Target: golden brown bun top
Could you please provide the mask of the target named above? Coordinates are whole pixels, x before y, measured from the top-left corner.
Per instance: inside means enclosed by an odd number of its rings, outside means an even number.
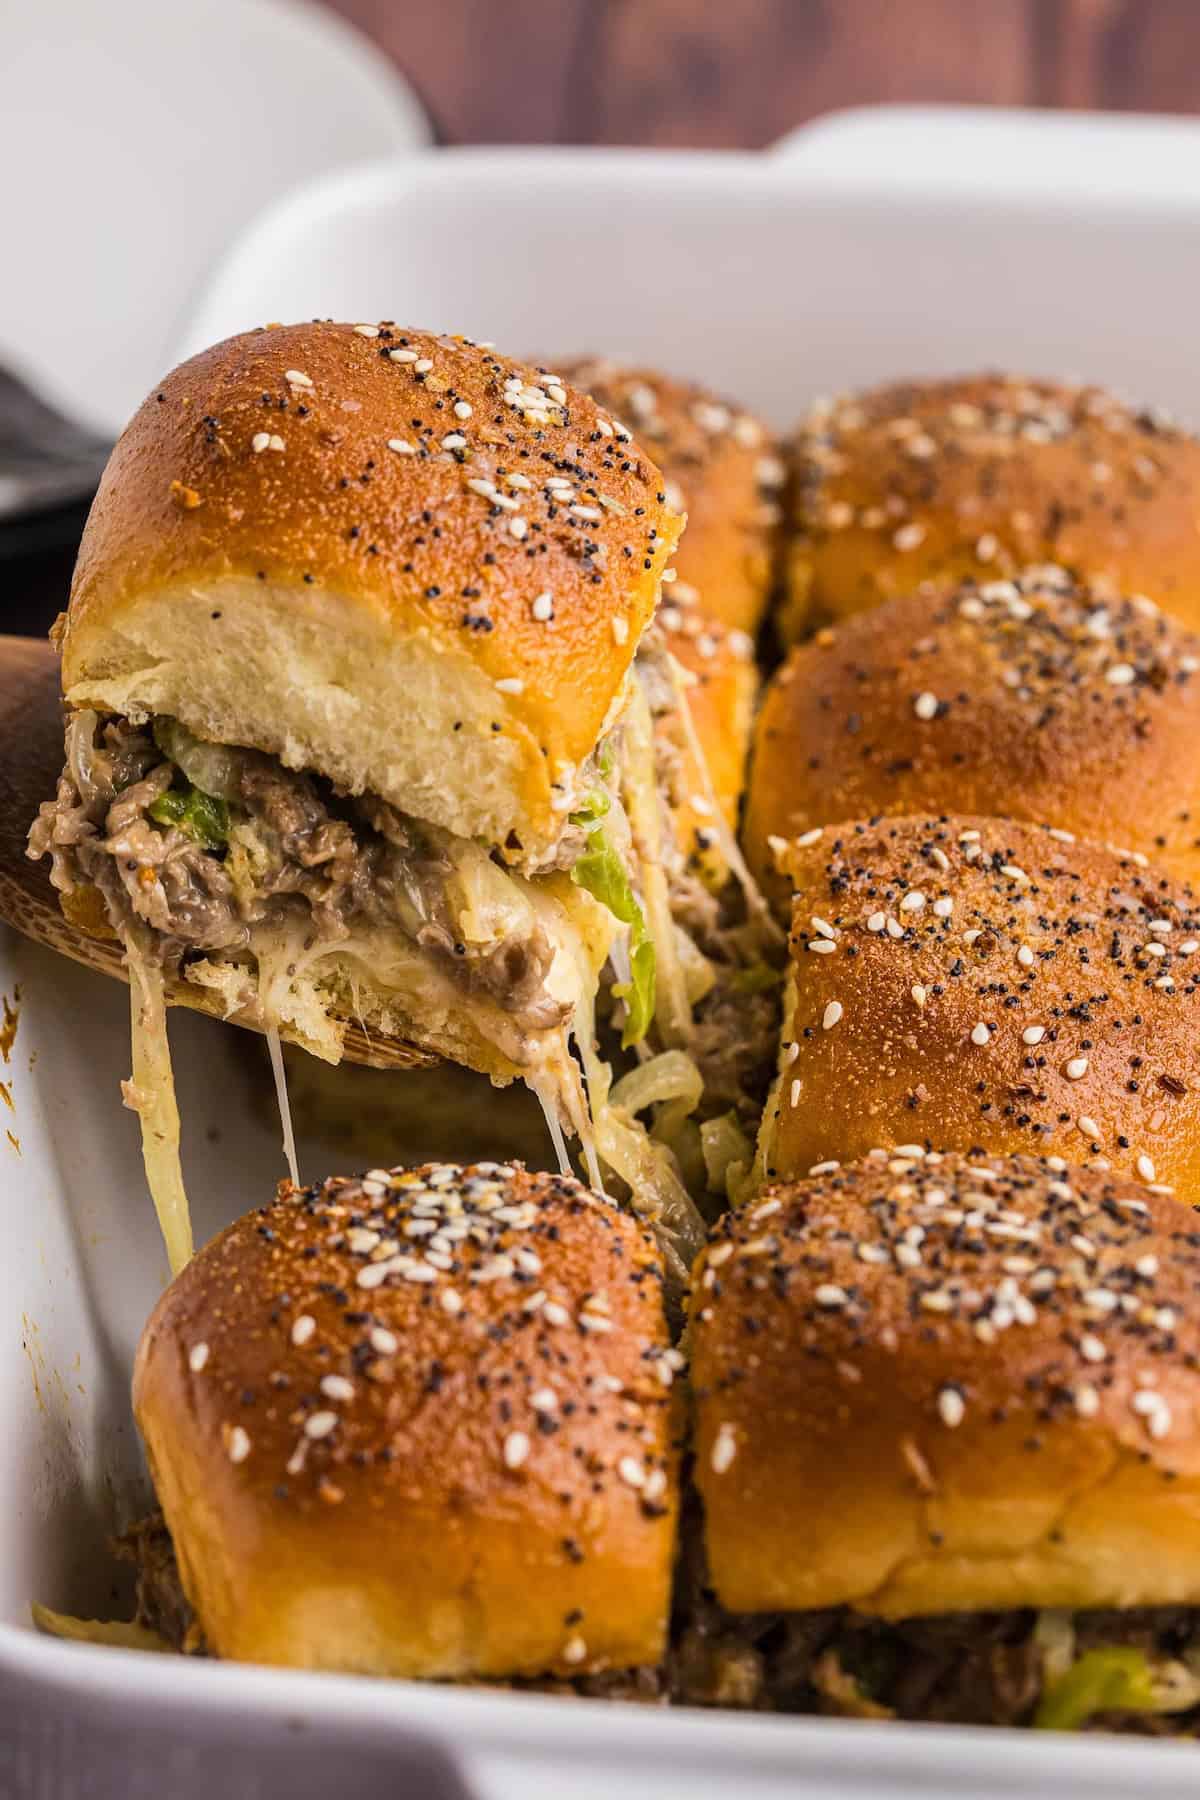
[[[693,600],[677,597],[670,587],[656,617],[667,649],[678,665],[697,745],[703,755],[704,769],[670,713],[659,720],[659,736],[672,739],[676,755],[667,754],[660,763],[669,780],[676,841],[685,858],[709,885],[720,886],[728,872],[715,824],[714,806],[731,829],[736,826],[743,785],[758,680],[753,641],[745,632],[725,626],[701,612]]]
[[[1192,890],[1136,860],[1032,825],[969,816],[925,817],[820,827],[784,847],[779,860],[794,886],[789,988],[792,1004],[780,1091],[764,1125],[770,1175],[799,1175],[828,1158],[853,1159],[876,1147],[917,1142],[931,1149],[1060,1152],[1079,1162],[1095,1156],[1189,1194],[1200,1179],[1200,914]]]
[[[762,421],[695,383],[677,380],[653,370],[626,366],[606,358],[588,358],[566,364],[563,375],[626,423],[664,472],[667,503],[689,521],[674,558],[680,582],[693,589],[704,612],[729,626],[753,632],[765,610],[781,516],[780,498],[786,472],[775,441]]]
[[[682,523],[666,503],[660,471],[601,405],[489,347],[391,324],[313,323],[261,329],[226,340],[172,371],[136,413],[110,459],[81,544],[62,649],[65,687],[103,678],[125,650],[109,636],[148,595],[193,586],[203,608],[207,584],[234,579],[292,597],[298,629],[325,590],[344,607],[349,624],[382,619],[394,640],[425,637],[447,664],[474,667],[492,684],[496,730],[531,733],[546,767],[576,766],[590,753],[617,698]]]
[[[1106,1553],[1146,1520],[1123,1519],[1119,1482],[1132,1475],[1152,1506],[1180,1508],[1172,1527],[1191,1582],[1197,1574],[1190,1500],[1173,1501],[1173,1480],[1200,1478],[1200,1335],[1193,1301],[1200,1272],[1200,1223],[1190,1207],[1141,1184],[1053,1159],[897,1153],[766,1190],[752,1207],[725,1217],[695,1269],[691,1358],[699,1420],[696,1469],[709,1513],[710,1550],[733,1605],[826,1604],[850,1598],[871,1610],[928,1612],[970,1602],[970,1588],[999,1604],[1066,1604],[1094,1578],[1097,1604],[1123,1590],[1149,1600],[1173,1597],[1172,1535],[1159,1515],[1157,1552],[1115,1577]],[[790,1507],[796,1546],[789,1552],[780,1532]]]
[[[640,1224],[573,1180],[487,1162],[375,1171],[298,1191],[282,1184],[274,1203],[231,1224],[172,1283],[148,1322],[135,1362],[134,1406],[190,1600],[216,1653],[253,1660],[414,1676],[569,1674],[658,1660],[666,1625],[676,1503],[674,1370],[662,1303],[660,1258]]]
[[[659,1505],[617,1473],[622,1454],[642,1455],[643,1432],[629,1410],[654,1421],[668,1402],[660,1260],[640,1224],[572,1179],[526,1172],[519,1164],[438,1164],[330,1180],[301,1191],[283,1184],[273,1203],[238,1220],[201,1251],[164,1294],[146,1327],[135,1377],[135,1406],[148,1358],[165,1351],[192,1368],[180,1428],[200,1433],[235,1471],[227,1478],[279,1517],[325,1504],[368,1513],[395,1483],[408,1493],[418,1480],[427,1502],[464,1488],[483,1502],[558,1508],[558,1489],[575,1489],[585,1521],[584,1493],[624,1498],[625,1529],[659,1516]],[[232,1439],[240,1427],[250,1446],[235,1467]],[[480,1429],[474,1393],[492,1394]],[[525,1456],[515,1455],[513,1437],[524,1438]]]
[[[133,1404],[185,1584],[207,1642],[220,1657],[394,1676],[570,1675],[658,1660],[664,1644],[675,1539],[676,1367],[662,1308],[662,1268],[644,1228],[577,1182],[503,1163],[430,1164],[296,1189],[282,1183],[274,1203],[231,1224],[172,1283],[146,1326],[133,1376]]]
[[[769,869],[768,836],[791,837],[830,821],[946,810],[1025,819],[1059,826],[1093,841],[1138,850],[1186,879],[1200,870],[1200,641],[1143,597],[1108,599],[1051,565],[1010,580],[966,584],[953,593],[904,595],[825,629],[795,650],[769,687],[757,727],[747,824],[747,851],[760,877]]]
[[[1200,1273],[1200,1220],[1190,1206],[1137,1181],[1047,1158],[881,1153],[818,1177],[770,1186],[749,1208],[725,1214],[695,1272],[693,1371],[699,1394],[734,1391],[755,1366],[747,1342],[788,1333],[798,1394],[819,1367],[832,1370],[841,1358],[867,1357],[887,1372],[888,1393],[922,1404],[947,1431],[975,1418],[983,1431],[997,1409],[1028,1408],[1045,1424],[1061,1418],[1099,1419],[1128,1447],[1180,1472],[1200,1473],[1200,1331],[1193,1302]]]
[[[795,522],[801,538],[792,552],[791,595],[783,623],[786,637],[793,640],[806,624],[856,611],[928,581],[1007,575],[1028,564],[1054,561],[1117,592],[1145,593],[1193,626],[1200,624],[1200,443],[1153,409],[1133,409],[1102,389],[995,373],[923,382],[903,382],[822,403],[806,419],[795,444]]]

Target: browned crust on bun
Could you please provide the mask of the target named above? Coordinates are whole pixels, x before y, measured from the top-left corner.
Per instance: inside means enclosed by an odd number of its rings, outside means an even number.
[[[377,1172],[297,1191],[282,1185],[275,1202],[236,1221],[193,1259],[156,1306],[137,1351],[133,1403],[190,1602],[213,1652],[234,1659],[409,1677],[575,1675],[657,1661],[665,1643],[677,1499],[671,1373],[659,1258],[642,1226],[573,1180],[485,1162]]]
[[[708,1567],[721,1602],[735,1611],[797,1610],[846,1604],[890,1617],[1026,1607],[1123,1607],[1200,1601],[1200,1347],[1194,1300],[1200,1269],[1200,1228],[1191,1207],[1124,1178],[1037,1158],[880,1157],[767,1191],[753,1207],[725,1217],[695,1271],[692,1318],[696,1477],[704,1502]]]
[[[757,725],[747,819],[747,854],[759,878],[770,878],[769,837],[792,837],[834,820],[948,811],[1017,818],[1063,827],[1080,837],[1145,853],[1174,875],[1191,880],[1200,872],[1200,642],[1144,598],[1111,600],[1051,566],[1010,580],[965,585],[952,593],[904,595],[828,628],[795,650],[769,686]]]
[[[691,743],[673,714],[664,714],[658,724],[659,741],[664,743],[664,766],[672,772],[673,826],[677,843],[688,864],[710,887],[719,887],[729,873],[716,826],[718,816],[731,831],[737,828],[758,684],[753,641],[744,631],[728,628],[670,590],[656,617],[668,652],[677,662],[696,744]],[[698,746],[704,764],[694,753]]]
[[[924,582],[1000,578],[1028,565],[1052,561],[1115,593],[1145,593],[1186,623],[1200,627],[1200,443],[1153,409],[1134,409],[1103,390],[1008,374],[984,373],[941,380],[901,382],[822,403],[809,414],[794,444],[793,528],[781,635],[790,643],[808,627],[876,604]]]
[[[114,449],[83,537],[62,644],[64,687],[71,702],[134,713],[174,710],[202,734],[250,744],[471,836],[517,832],[527,853],[560,835],[577,775],[613,712],[683,522],[665,503],[661,473],[603,406],[487,346],[395,325],[318,322],[262,329],[223,341],[174,370],[137,412]],[[440,756],[449,773],[437,784],[422,774]],[[504,771],[498,793],[487,792],[491,766]]]
[[[780,503],[786,470],[771,432],[758,418],[696,383],[677,380],[651,369],[625,366],[608,358],[589,358],[560,365],[566,378],[624,421],[665,473],[668,505],[687,515],[687,527],[674,556],[679,582],[691,590],[706,615],[730,627],[754,633],[765,611],[773,579],[782,515]]]
[[[1191,890],[1126,857],[1025,824],[965,816],[834,825],[791,844],[780,859],[795,888],[779,1084],[765,1114],[760,1150],[767,1178],[800,1176],[829,1159],[852,1160],[877,1147],[916,1144],[932,1150],[1056,1153],[1078,1162],[1105,1157],[1114,1168],[1174,1186],[1184,1198],[1200,1190],[1200,911]]]

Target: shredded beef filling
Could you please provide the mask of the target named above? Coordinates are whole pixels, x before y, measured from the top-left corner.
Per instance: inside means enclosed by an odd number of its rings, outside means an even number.
[[[81,714],[68,725],[67,760],[54,801],[45,803],[30,834],[29,855],[52,857],[52,882],[66,895],[89,885],[102,894],[111,924],[121,937],[138,920],[150,928],[165,965],[173,974],[194,955],[235,959],[249,947],[252,927],[301,917],[319,940],[334,943],[361,925],[392,924],[462,989],[500,1006],[523,1031],[543,1031],[561,1024],[568,1009],[545,990],[554,950],[540,924],[481,947],[460,942],[445,890],[452,865],[434,833],[375,797],[342,796],[327,781],[288,769],[258,751],[221,748],[230,823],[228,842],[211,848],[186,827],[154,819],[151,811],[183,778],[146,729],[117,718],[95,730],[94,715]]]
[[[780,984],[750,944],[742,891],[732,879],[718,900],[692,876],[682,872],[671,881],[672,913],[708,959],[714,974],[713,988],[694,1007],[694,1033],[690,1047],[704,1080],[704,1109],[712,1115],[732,1109],[756,1130],[776,1064],[782,1008]],[[765,976],[765,985],[756,985]]]
[[[735,1707],[764,1711],[1015,1726],[1028,1724],[1044,1689],[1041,1655],[1034,1638],[1036,1611],[950,1615],[888,1623],[843,1609],[797,1614],[731,1615],[712,1602],[694,1614],[672,1648],[671,1697],[680,1704]],[[1121,1645],[1141,1649],[1154,1658],[1200,1654],[1200,1611],[1178,1608],[1084,1612],[1074,1615],[1077,1654]],[[1157,1735],[1200,1734],[1200,1706],[1179,1712],[1131,1712],[1094,1714],[1085,1727]]]
[[[133,1565],[135,1572],[135,1623],[157,1633],[176,1651],[204,1654],[202,1637],[182,1588],[173,1543],[161,1512],[155,1512],[139,1521],[113,1542],[113,1548],[119,1559]]]
[[[670,1656],[669,1682],[673,1703],[712,1707],[965,1724],[1029,1725],[1045,1687],[1042,1654],[1034,1635],[1038,1614],[1033,1609],[885,1621],[843,1608],[804,1613],[734,1614],[724,1611],[693,1566],[681,1582]],[[1200,1610],[1168,1607],[1080,1612],[1072,1616],[1075,1655],[1118,1646],[1140,1649],[1153,1658],[1200,1658]],[[1181,1712],[1098,1712],[1082,1728],[1156,1735],[1200,1735],[1199,1705]]]
[[[1018,1724],[1026,1721],[1041,1691],[1040,1661],[1031,1637],[1036,1614],[968,1615],[887,1623],[841,1609],[798,1614],[729,1615],[709,1596],[697,1596],[673,1650],[672,1688],[680,1703],[788,1713],[816,1713],[978,1723]]]

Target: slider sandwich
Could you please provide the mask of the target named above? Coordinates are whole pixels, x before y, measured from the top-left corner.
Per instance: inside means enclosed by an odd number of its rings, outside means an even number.
[[[693,1479],[682,1522],[683,1564],[670,1602],[679,1518],[678,1372],[663,1315],[663,1256],[643,1226],[573,1180],[492,1162],[386,1170],[281,1192],[210,1242],[160,1299],[135,1359],[134,1403],[162,1511],[124,1540],[139,1569],[135,1624],[76,1621],[35,1607],[37,1623],[60,1636],[302,1667],[785,1712],[1168,1732],[1200,1728],[1200,1390],[1193,1313],[1200,1249],[1195,1211],[1160,1188],[1049,1158],[920,1153],[886,1152],[770,1189],[720,1222],[695,1268],[690,1306]]]
[[[141,1532],[143,1622],[185,1648],[262,1663],[436,1680],[549,1681],[593,1692],[656,1694],[669,1616],[677,1501],[676,1355],[664,1317],[662,1258],[645,1227],[573,1179],[487,1162],[375,1171],[298,1191],[283,1183],[274,1202],[236,1221],[203,1249],[163,1295],[145,1328],[134,1371],[134,1406],[173,1552],[159,1529]]]
[[[777,1081],[759,1132],[758,1173],[767,1180],[799,1178],[832,1158],[846,1163],[880,1146],[1056,1155],[1172,1186],[1186,1198],[1200,1185],[1200,907],[1191,888],[1160,873],[1143,858],[1078,842],[1065,830],[974,816],[941,815],[854,821],[813,829],[779,847],[779,865],[793,887],[790,950]]]
[[[751,866],[780,902],[785,894],[771,867],[771,844],[844,819],[962,812],[1038,822],[1145,857],[1171,875],[1193,880],[1200,868],[1200,640],[1142,595],[1122,598],[1079,582],[1063,569],[1051,566],[940,592],[910,593],[851,616],[796,647],[768,687],[757,725],[744,840]]]
[[[781,639],[790,645],[812,628],[925,586],[1011,578],[1030,566],[1055,562],[1111,595],[1145,594],[1194,629],[1200,624],[1200,441],[1156,407],[1132,407],[1104,389],[995,372],[900,383],[818,402],[797,433],[793,454],[787,594],[776,623]]]
[[[655,468],[620,422],[583,395],[482,345],[393,326],[319,324],[261,329],[218,345],[173,372],[139,411],[114,450],[84,535],[68,610],[58,629],[67,715],[66,768],[30,835],[30,855],[49,855],[66,915],[81,930],[120,938],[133,993],[134,1072],[126,1098],[141,1116],[148,1174],[175,1269],[191,1252],[165,1025],[167,999],[201,1005],[268,1034],[277,1070],[281,1038],[337,1062],[348,1021],[379,1040],[462,1063],[503,1084],[520,1077],[537,1093],[557,1142],[574,1131],[596,1184],[602,1159],[670,1238],[677,1269],[698,1242],[698,1220],[672,1158],[610,1094],[593,1022],[604,966],[621,1053],[687,1035],[681,1013],[660,1033],[661,995],[683,995],[678,937],[661,873],[664,821],[648,675],[636,657],[681,528]],[[713,816],[732,865],[741,865],[727,824]],[[669,665],[671,705],[687,705]]]
[[[1200,1366],[1194,1301],[1200,1272],[1200,1228],[1187,1201],[1112,1173],[1071,1167],[1058,1158],[882,1154],[763,1192],[754,1205],[725,1217],[696,1267],[691,1322],[695,1469],[704,1518],[676,1674],[679,1697],[695,1702],[912,1719],[1195,1732],[1200,1725]]]

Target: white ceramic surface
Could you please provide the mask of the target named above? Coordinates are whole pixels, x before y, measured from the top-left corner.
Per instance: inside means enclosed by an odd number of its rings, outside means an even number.
[[[1036,193],[1022,175],[1006,186],[990,163],[980,184],[905,163],[902,149],[873,179],[861,166],[810,167],[804,155],[446,149],[328,179],[282,202],[238,242],[197,298],[177,347],[184,353],[268,318],[389,316],[458,329],[553,357],[591,345],[649,358],[727,390],[787,426],[813,394],[906,371],[930,373],[986,364],[1094,378],[1200,418],[1200,361],[1191,354],[1200,259],[1200,182],[1189,199],[1176,188],[1112,195],[1053,186]]]
[[[244,238],[194,307],[178,353],[266,317],[388,315],[474,333],[530,350],[622,349],[698,375],[787,423],[814,392],[887,374],[995,363],[1094,376],[1200,416],[1200,367],[1192,352],[1200,274],[1200,194],[1043,192],[911,171],[902,180],[764,157],[462,151],[383,165],[293,198]],[[140,1472],[125,1396],[132,1347],[163,1272],[139,1167],[135,1121],[118,1106],[117,1081],[129,1068],[124,991],[0,933],[0,991],[23,990],[9,1081],[20,1153],[0,1140],[0,1444],[0,1686],[71,1713],[75,1733],[158,1729],[208,1750],[231,1736],[245,1747],[240,1767],[268,1768],[270,1750],[303,1740],[337,1756],[342,1796],[378,1791],[352,1758],[394,1755],[399,1790],[442,1800],[461,1777],[480,1800],[737,1797],[922,1795],[980,1800],[1041,1793],[1109,1800],[1191,1793],[1196,1751],[1160,1744],[679,1714],[261,1671],[61,1646],[28,1631],[29,1599],[80,1609],[105,1603],[104,1533],[137,1495]],[[253,1100],[248,1068],[260,1045],[192,1015],[172,1023],[200,1237],[262,1196],[282,1169],[274,1126]]]

